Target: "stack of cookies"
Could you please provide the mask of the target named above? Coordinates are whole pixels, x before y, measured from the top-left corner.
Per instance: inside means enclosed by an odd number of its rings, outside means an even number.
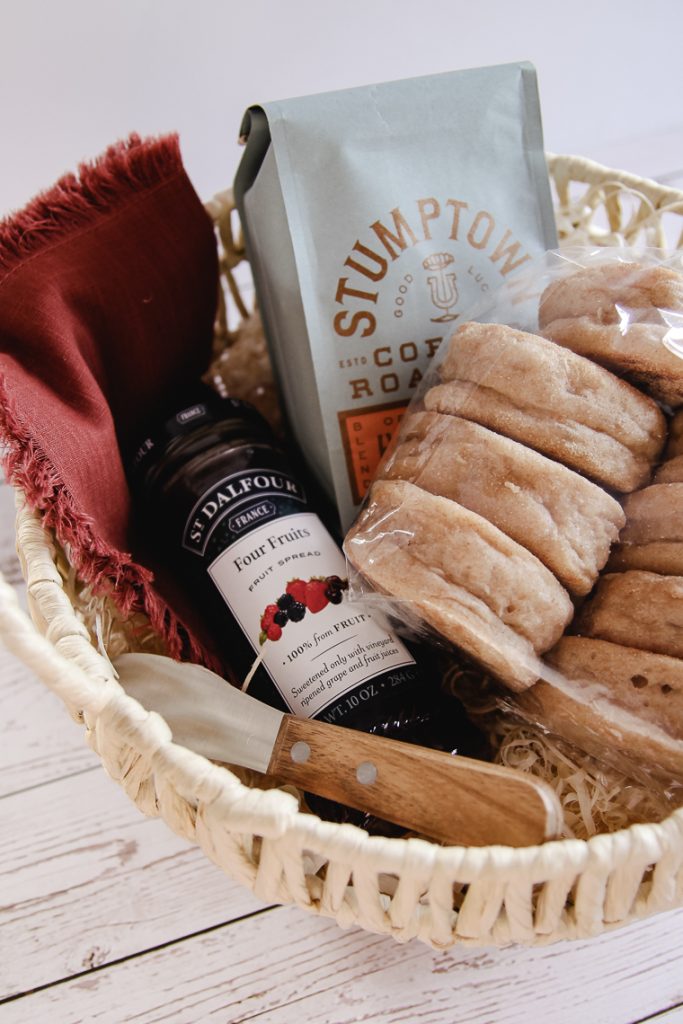
[[[344,546],[350,561],[374,587],[410,608],[517,693],[520,706],[540,722],[602,757],[605,744],[635,746],[642,759],[656,759],[665,774],[683,776],[683,631],[683,504],[683,410],[671,422],[666,459],[650,484],[667,436],[666,419],[657,402],[683,404],[683,361],[667,343],[671,336],[661,310],[683,311],[683,277],[667,269],[612,262],[553,283],[542,296],[539,318],[545,338],[496,324],[466,323],[453,335],[440,368],[440,382],[425,394],[422,409],[406,418],[398,441]],[[581,606],[607,564],[592,598]],[[562,636],[571,620],[575,636]]]
[[[370,493],[367,506],[347,538],[345,548],[350,561],[377,590],[412,604],[427,622],[515,690],[528,689],[541,675],[540,656],[557,642],[574,614],[572,599],[590,591],[625,520],[620,503],[604,487],[620,492],[632,491],[648,480],[665,440],[665,420],[656,403],[593,362],[540,337],[500,325],[468,323],[454,333],[440,370],[441,382],[424,395],[425,411],[412,415],[402,431],[399,444]]]
[[[571,628],[580,635],[564,636],[546,656],[543,679],[521,697],[518,705],[524,713],[553,732],[629,773],[637,763],[647,766],[648,773],[683,782],[683,576],[627,568],[624,572],[603,574],[591,598],[582,606]]]
[[[665,459],[649,485],[626,496],[623,505],[626,522],[591,599],[582,606],[571,628],[578,636],[564,637],[545,659],[551,670],[548,682],[538,682],[520,705],[556,732],[600,757],[620,763],[620,751],[627,751],[629,760],[644,763],[656,774],[683,779],[683,629],[683,411],[671,418]],[[545,336],[620,373],[673,409],[683,402],[683,347],[678,346],[683,305],[683,278],[668,268],[612,263],[578,272],[552,284],[542,295],[538,318]]]

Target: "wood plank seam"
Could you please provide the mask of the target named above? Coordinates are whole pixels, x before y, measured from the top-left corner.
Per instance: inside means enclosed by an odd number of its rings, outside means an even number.
[[[0,999],[0,1006],[31,996],[49,989],[53,989],[80,979],[115,968],[122,964],[180,944],[241,923],[251,918],[257,917],[268,912],[280,909],[276,904],[253,911],[230,920],[195,931],[181,937],[169,940],[107,962],[25,990]]]
[[[403,1003],[398,1012],[402,1015],[408,1012],[410,1016],[398,1016],[394,1018],[395,1024],[399,1024],[403,1021],[414,1024],[415,1019],[412,1015],[413,1011],[418,1016],[423,1016],[425,1011],[424,1002],[418,1002],[414,1004]],[[247,1024],[251,1021],[256,1021],[265,1017],[267,1022],[273,1010],[269,1007],[251,1015],[239,1017],[239,1022],[235,1021],[235,1024]],[[304,994],[300,996],[290,1000],[283,1006],[295,1008],[299,1003],[303,1003],[310,999],[310,994]],[[377,967],[365,972],[363,976],[363,981],[375,975],[383,973],[386,969],[382,962]],[[333,981],[330,985],[317,988],[315,993],[316,997],[332,991],[339,987],[337,982]],[[385,942],[383,936],[376,942],[370,942],[365,946],[366,951],[377,945],[381,945]],[[416,949],[414,959],[420,960],[420,951]],[[410,962],[411,957],[403,962],[403,967]],[[460,1022],[454,1019],[453,1024],[460,1024]],[[363,1024],[359,1019],[358,1024]]]
[[[655,1022],[666,1018],[672,1011],[680,1009],[683,1010],[683,1001],[674,1004],[664,1009],[658,1011],[654,1014],[646,1017],[639,1018],[638,1020],[631,1022],[631,1024],[648,1024],[648,1022]]]
[[[69,780],[88,773],[101,773],[101,764],[97,763],[92,766],[68,773],[21,788],[0,794],[0,800],[2,800],[31,792],[31,791],[64,781]]]

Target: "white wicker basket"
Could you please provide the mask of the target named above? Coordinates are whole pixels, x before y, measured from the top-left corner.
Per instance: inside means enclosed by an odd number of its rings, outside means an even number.
[[[531,944],[589,936],[683,903],[683,808],[659,824],[644,824],[589,839],[559,841],[528,849],[443,847],[420,840],[371,837],[351,826],[336,826],[300,812],[290,792],[250,788],[241,777],[175,744],[165,721],[123,694],[106,657],[99,653],[93,636],[109,611],[97,614],[97,602],[90,601],[90,615],[85,615],[65,556],[42,527],[41,520],[18,496],[17,545],[27,583],[33,625],[19,609],[13,589],[0,583],[0,633],[8,644],[64,702],[73,717],[85,725],[87,741],[101,758],[107,773],[121,784],[143,813],[162,817],[175,832],[199,844],[210,859],[266,902],[293,902],[307,910],[335,918],[341,926],[357,925],[404,941],[416,937],[441,949],[456,943],[483,945],[517,942]],[[562,243],[666,245],[664,222],[668,214],[683,215],[683,193],[575,158],[549,157],[557,194],[557,221]],[[223,196],[208,206],[219,224],[225,249],[223,269],[227,285],[234,291],[231,270],[242,257]]]

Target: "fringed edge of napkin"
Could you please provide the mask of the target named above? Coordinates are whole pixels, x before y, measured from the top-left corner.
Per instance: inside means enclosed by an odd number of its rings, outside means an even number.
[[[2,461],[8,481],[23,491],[30,506],[42,512],[45,526],[53,530],[59,543],[68,550],[69,558],[80,579],[97,595],[108,596],[125,617],[138,610],[146,614],[154,630],[165,639],[170,657],[195,660],[214,670],[220,670],[220,661],[200,643],[153,588],[153,573],[133,561],[130,555],[111,546],[96,534],[92,519],[78,509],[54,465],[36,443],[14,407],[4,376],[0,374],[0,439],[5,446]],[[113,144],[97,160],[79,165],[78,172],[64,175],[53,187],[35,197],[24,209],[0,221],[0,282],[33,257],[59,243],[81,227],[87,227],[104,214],[120,209],[122,200],[138,198],[142,192],[165,184],[177,173],[183,172],[178,135],[172,134],[150,141],[132,133],[127,140]]]
[[[7,480],[24,493],[29,506],[41,512],[45,528],[53,530],[58,541],[64,547],[79,578],[92,589],[93,595],[110,597],[125,618],[133,612],[145,612],[153,629],[165,640],[169,655],[174,658],[199,662],[216,671],[221,671],[221,662],[199,642],[154,589],[152,572],[133,561],[130,555],[109,545],[95,532],[91,518],[75,508],[73,499],[50,460],[36,443],[18,416],[8,393],[4,377],[0,373],[0,429],[5,447],[2,460]]]
[[[49,189],[39,194],[22,209],[0,221],[0,276],[5,277],[28,258],[45,249],[52,243],[59,243],[66,234],[92,223],[93,217],[120,208],[121,199],[137,197],[141,190],[164,184],[183,169],[178,136],[173,134],[152,140],[142,140],[138,134],[131,134],[127,139],[111,146],[94,161],[79,165],[78,172],[65,174]]]

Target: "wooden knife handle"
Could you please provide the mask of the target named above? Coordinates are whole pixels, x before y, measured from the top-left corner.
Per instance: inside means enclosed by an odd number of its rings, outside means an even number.
[[[499,844],[517,847],[538,844],[559,834],[563,816],[556,796],[547,784],[516,770],[315,721],[284,715],[267,770],[305,790],[377,816],[449,844],[481,846]]]

